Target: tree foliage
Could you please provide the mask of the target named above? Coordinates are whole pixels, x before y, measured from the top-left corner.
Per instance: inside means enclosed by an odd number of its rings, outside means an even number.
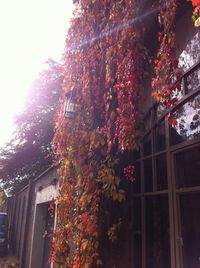
[[[52,60],[47,60],[47,68],[41,72],[37,78],[33,83],[27,99],[26,106],[23,112],[15,117],[16,130],[14,134],[14,138],[3,148],[1,150],[0,165],[1,163],[0,178],[5,188],[14,191],[26,184],[28,180],[34,178],[45,170],[52,162],[52,141],[54,134],[54,118],[55,110],[57,107],[63,80],[62,69],[59,64]]]

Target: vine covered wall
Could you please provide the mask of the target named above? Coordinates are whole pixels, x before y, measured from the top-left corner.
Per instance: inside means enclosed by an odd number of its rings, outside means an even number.
[[[94,265],[102,265],[99,253],[99,207],[102,196],[117,202],[123,202],[127,195],[121,186],[121,179],[127,179],[134,182],[134,167],[130,165],[124,167],[124,176],[120,178],[116,168],[119,162],[119,158],[131,151],[138,149],[139,129],[139,115],[140,101],[145,93],[143,86],[143,62],[146,58],[146,54],[143,44],[143,32],[138,23],[138,18],[141,11],[139,7],[139,1],[133,0],[75,0],[74,14],[66,40],[66,47],[64,57],[64,78],[63,93],[61,97],[61,108],[57,115],[56,122],[56,133],[54,142],[56,158],[60,163],[59,173],[60,181],[60,188],[57,200],[57,225],[54,238],[52,242],[52,261],[59,267],[88,268]],[[160,22],[162,30],[159,34],[160,47],[155,64],[155,76],[153,80],[154,98],[166,107],[170,107],[176,102],[175,91],[179,90],[179,85],[173,82],[180,76],[177,69],[178,62],[175,56],[175,45],[174,22],[177,6],[176,0],[169,0],[160,2]],[[64,101],[66,93],[75,104],[75,113],[73,117],[64,117]]]

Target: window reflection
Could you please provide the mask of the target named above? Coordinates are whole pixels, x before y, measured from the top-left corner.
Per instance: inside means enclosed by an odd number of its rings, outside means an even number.
[[[200,41],[200,33],[199,31],[195,33],[191,40],[187,42],[187,44],[182,52],[179,57],[179,67],[183,70],[181,71],[185,72],[199,61],[200,61],[200,45],[199,47]]]
[[[200,60],[200,45],[199,47],[200,41],[200,32],[194,28],[192,24],[190,22],[190,27],[188,28],[189,24],[183,26],[184,27],[185,26],[185,31],[183,36],[179,36],[179,40],[181,40],[180,46],[182,47],[182,51],[179,56],[179,66],[178,66],[180,70],[183,74],[188,71],[191,67],[197,64]],[[187,77],[186,76],[185,82],[186,90],[189,92],[196,89],[200,84],[200,74],[199,69],[192,74]],[[178,93],[177,98],[180,99],[183,95],[183,84],[182,86],[182,90]]]
[[[200,94],[189,101],[181,107],[176,111],[177,121],[177,126],[174,126],[170,128],[171,143],[172,145],[188,140],[194,139],[200,137]]]
[[[158,120],[162,115],[163,115],[166,110],[166,108],[162,105],[158,105],[157,107],[156,114]]]
[[[190,92],[193,90],[197,89],[200,85],[200,68],[198,68],[198,69],[194,71],[189,75],[186,78],[186,89],[189,93]]]

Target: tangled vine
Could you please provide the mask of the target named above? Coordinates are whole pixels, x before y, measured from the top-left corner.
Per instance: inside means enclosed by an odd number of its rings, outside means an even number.
[[[98,216],[100,199],[102,195],[115,201],[122,202],[125,198],[124,190],[120,188],[120,179],[115,173],[115,167],[118,163],[117,152],[137,148],[136,140],[138,135],[136,127],[138,104],[142,70],[141,65],[141,55],[139,43],[140,35],[136,32],[134,19],[137,14],[136,2],[132,0],[125,1],[97,0],[89,1],[76,1],[76,7],[66,41],[66,46],[64,70],[63,103],[65,94],[73,94],[73,100],[76,104],[76,115],[74,119],[68,118],[63,119],[63,109],[57,114],[57,130],[55,138],[56,153],[60,163],[59,175],[60,179],[60,191],[57,200],[57,226],[53,243],[52,261],[59,267],[66,267],[83,268],[90,267],[93,263],[101,264],[98,248]]]
[[[52,244],[53,248],[52,260],[58,268],[89,268],[94,264],[98,265],[102,264],[99,254],[99,223],[98,218],[100,201],[102,197],[111,198],[115,201],[122,202],[125,198],[125,193],[120,184],[120,179],[116,173],[115,168],[118,163],[118,154],[127,151],[137,149],[138,130],[137,126],[139,103],[141,95],[143,68],[142,64],[143,58],[141,35],[137,28],[137,20],[138,8],[136,0],[76,0],[74,14],[66,40],[66,48],[64,58],[64,76],[63,95],[61,99],[61,108],[63,107],[65,95],[73,96],[76,112],[74,118],[63,118],[63,108],[58,112],[56,120],[55,152],[60,164],[59,172],[60,182],[60,188],[57,200],[57,226]],[[174,57],[175,49],[175,38],[173,25],[176,9],[176,0],[162,1],[160,13],[160,22],[163,27],[163,31],[159,36],[161,44],[155,69],[156,77],[153,81],[154,98],[168,108],[176,102],[175,91],[179,89],[178,83],[173,83],[180,77],[177,68],[178,60]],[[129,165],[124,168],[125,176],[130,181],[134,181],[134,166]],[[115,239],[115,231],[121,224],[121,222],[112,226],[109,234],[111,238]]]
[[[196,27],[200,27],[200,0],[192,0],[192,4],[194,8],[193,15],[192,14],[192,19],[194,23],[195,28]]]
[[[181,74],[178,69],[178,60],[175,55],[176,50],[175,47],[175,38],[174,25],[177,6],[176,0],[170,0],[166,1],[162,1],[160,8],[159,22],[162,29],[163,29],[159,34],[160,47],[155,62],[155,71],[156,77],[152,79],[152,87],[154,91],[152,94],[155,100],[166,108],[172,107],[177,101],[177,92],[179,92],[181,88],[181,84],[180,80]],[[176,124],[176,120],[170,114],[169,121],[170,124]]]

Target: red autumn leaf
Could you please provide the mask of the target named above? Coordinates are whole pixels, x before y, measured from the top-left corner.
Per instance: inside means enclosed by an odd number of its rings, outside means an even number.
[[[199,5],[200,5],[200,0],[192,0],[192,5],[195,7]]]
[[[169,125],[173,126],[177,126],[177,120],[175,118],[171,117],[169,117],[168,120]]]

